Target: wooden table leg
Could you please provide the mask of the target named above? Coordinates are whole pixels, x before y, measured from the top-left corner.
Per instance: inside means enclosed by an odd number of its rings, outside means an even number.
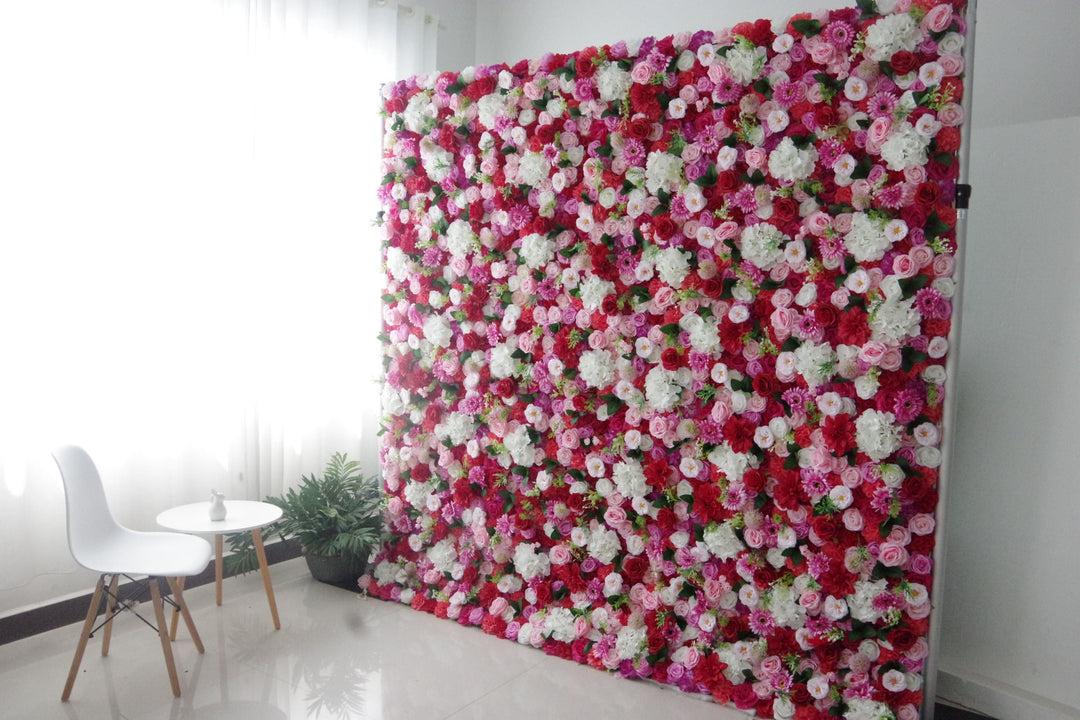
[[[262,535],[259,528],[256,528],[251,531],[268,600],[275,629],[280,629],[280,623],[265,551]]]
[[[215,572],[216,594],[216,605],[222,606],[222,591],[223,569],[223,542],[224,536],[221,534],[215,534]]]

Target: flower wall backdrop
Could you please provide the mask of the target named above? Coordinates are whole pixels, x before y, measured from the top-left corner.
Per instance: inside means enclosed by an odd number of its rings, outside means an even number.
[[[590,666],[676,686],[769,718],[916,718],[927,642],[954,260],[964,41],[963,0],[860,1],[857,7],[600,47],[518,63],[415,78],[384,86],[385,369],[383,463],[391,538],[362,582],[369,592]]]

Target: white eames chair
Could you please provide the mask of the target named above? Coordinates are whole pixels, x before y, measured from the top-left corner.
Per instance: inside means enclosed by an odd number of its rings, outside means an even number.
[[[199,654],[205,651],[182,594],[182,588],[177,579],[202,572],[208,564],[212,553],[210,544],[202,538],[173,532],[136,532],[119,525],[110,512],[99,473],[88,454],[81,447],[65,446],[54,450],[53,456],[61,472],[66,495],[68,542],[71,553],[78,564],[100,574],[62,696],[62,702],[69,699],[89,637],[103,626],[102,656],[108,655],[113,617],[123,610],[130,610],[138,615],[132,600],[117,598],[119,576],[147,576],[156,623],[174,696],[179,697],[181,692],[164,613],[163,602],[171,603],[181,612]],[[162,601],[159,578],[166,578],[174,599]],[[93,628],[104,596],[108,597],[105,619],[100,627]],[[150,627],[155,626],[139,615]]]

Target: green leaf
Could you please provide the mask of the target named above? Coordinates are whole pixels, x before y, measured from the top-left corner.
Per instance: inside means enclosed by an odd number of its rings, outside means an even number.
[[[851,179],[866,179],[869,175],[872,168],[872,161],[870,155],[864,155],[859,161],[851,174]]]
[[[752,87],[757,92],[766,97],[771,99],[773,91],[768,79],[766,78],[761,78],[754,83]]]
[[[911,371],[914,366],[927,360],[929,356],[926,352],[918,351],[911,347],[904,347],[901,351],[902,363],[901,367],[903,372],[907,373]]]
[[[861,12],[864,17],[871,16],[879,14],[878,8],[875,0],[856,0],[858,6]]]
[[[716,185],[718,178],[718,173],[715,164],[710,163],[705,173],[694,182],[701,187],[710,187]]]
[[[800,19],[792,21],[792,27],[806,37],[812,37],[820,33],[822,29],[820,21],[809,19]]]
[[[666,335],[671,338],[677,338],[682,329],[678,323],[669,323],[660,327],[660,330]]]
[[[909,299],[915,295],[918,291],[926,287],[930,280],[930,276],[926,274],[920,274],[910,278],[905,278],[898,281],[904,299]]]

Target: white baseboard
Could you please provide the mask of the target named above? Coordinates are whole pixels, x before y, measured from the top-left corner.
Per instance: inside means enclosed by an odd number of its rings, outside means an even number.
[[[937,677],[937,700],[965,707],[999,720],[1080,720],[1080,708],[1065,705],[1008,684],[974,673],[965,673],[939,666]]]

